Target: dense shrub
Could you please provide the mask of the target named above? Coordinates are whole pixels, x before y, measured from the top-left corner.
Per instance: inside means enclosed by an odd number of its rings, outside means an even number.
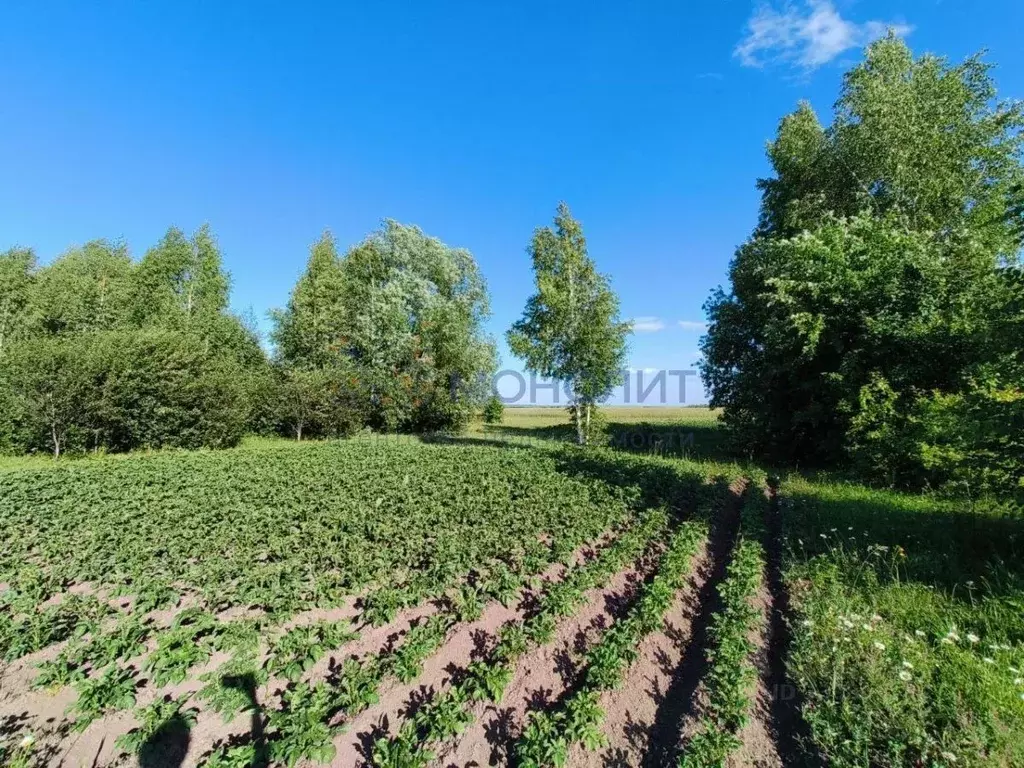
[[[496,395],[492,395],[485,404],[483,411],[483,418],[485,423],[490,424],[499,424],[503,421],[504,413],[504,405],[501,399]]]
[[[62,337],[39,337],[12,345],[5,358],[3,404],[12,448],[22,451],[50,451],[57,455],[70,451],[101,450],[121,451],[142,448],[182,447],[224,447],[237,444],[246,429],[250,415],[245,368],[229,355],[220,354],[204,340],[164,328],[141,331],[117,331]]]

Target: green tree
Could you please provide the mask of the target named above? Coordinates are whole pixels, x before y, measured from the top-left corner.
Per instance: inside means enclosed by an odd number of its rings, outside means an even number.
[[[35,337],[12,345],[5,356],[3,372],[0,378],[10,397],[9,407],[19,443],[24,448],[50,450],[56,459],[71,447],[79,447],[88,432],[84,416],[90,411],[89,398],[93,393],[89,371],[89,349],[68,339],[48,337]]]
[[[42,331],[51,334],[61,334],[113,329],[124,325],[128,319],[133,265],[126,246],[120,243],[114,244],[99,240],[69,251],[38,272],[33,301]]]
[[[221,255],[208,225],[204,225],[189,240],[180,229],[172,227],[157,245],[147,251],[135,269],[134,288],[132,304],[137,325],[159,325],[201,329],[207,320],[227,311],[231,280],[223,269]]]
[[[14,248],[0,254],[0,358],[11,343],[27,335],[30,331],[32,323],[30,302],[35,274],[36,260],[35,253],[31,249]]]
[[[485,282],[469,250],[450,247],[417,228],[386,219],[382,227],[343,258],[345,324],[348,354],[357,362],[370,389],[375,426],[391,429],[428,430],[464,426],[489,393],[485,385],[496,366],[494,342],[484,333],[483,323],[489,315],[489,299]]]
[[[703,342],[703,376],[714,406],[725,408],[724,421],[738,447],[786,461],[829,463],[853,456],[869,473],[895,483],[923,484],[937,455],[927,434],[941,433],[951,400],[966,394],[995,355],[992,346],[1006,294],[999,269],[1015,262],[1020,244],[1013,208],[1022,177],[1020,158],[1023,117],[1020,105],[997,102],[988,66],[976,56],[957,66],[935,56],[914,57],[904,43],[891,35],[867,48],[865,61],[846,75],[833,123],[824,128],[807,104],[782,120],[768,153],[775,175],[758,183],[763,195],[760,222],[751,239],[739,248],[730,268],[731,290],[714,292],[706,305],[712,324]]]
[[[537,374],[569,383],[574,401],[572,410],[578,443],[586,444],[591,410],[621,379],[630,325],[619,320],[619,303],[607,277],[599,273],[589,256],[581,226],[572,216],[567,205],[560,202],[553,226],[536,229],[529,248],[535,275],[536,293],[528,299],[523,316],[508,332],[507,339],[513,353],[525,360],[528,369]]]
[[[273,337],[278,362],[286,368],[325,371],[338,381],[347,381],[367,402],[363,414],[370,426],[389,431],[453,428],[465,423],[486,394],[481,383],[494,368],[494,347],[481,328],[489,310],[486,286],[469,251],[449,247],[418,229],[390,221],[339,259],[334,241],[328,234],[313,246],[307,268],[295,287],[286,309],[271,314],[275,325]]]
[[[279,360],[286,365],[322,369],[335,364],[344,353],[343,345],[344,333],[343,287],[339,256],[334,238],[329,232],[325,232],[311,248],[306,270],[293,288],[287,307],[283,310],[271,311],[274,329],[271,337]]]

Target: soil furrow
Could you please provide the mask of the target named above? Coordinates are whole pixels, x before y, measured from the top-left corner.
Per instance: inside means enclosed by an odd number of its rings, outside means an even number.
[[[510,764],[511,750],[525,723],[528,712],[549,707],[571,691],[578,675],[578,658],[593,642],[596,637],[627,609],[639,586],[653,566],[651,550],[641,560],[619,572],[604,587],[589,591],[581,610],[559,624],[552,642],[533,649],[520,659],[500,703],[481,704],[474,708],[474,721],[455,743],[439,754],[437,764],[452,767],[462,767]]]
[[[736,540],[745,482],[738,481],[730,487],[730,492],[711,528],[707,555],[695,573],[696,591],[696,607],[689,620],[689,634],[682,642],[681,662],[672,673],[651,724],[645,728],[646,742],[636,749],[643,752],[642,759],[626,764],[657,768],[675,764],[682,739],[692,727],[699,713],[700,687],[708,668],[707,652],[708,631],[712,617],[721,608],[717,589],[724,577]],[[638,673],[631,670],[630,677]]]

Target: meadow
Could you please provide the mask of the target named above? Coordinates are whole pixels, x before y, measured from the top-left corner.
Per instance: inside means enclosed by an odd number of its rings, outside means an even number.
[[[252,439],[225,451],[164,451],[60,460],[21,457],[0,463],[0,757],[4,765],[287,766],[716,766],[720,765],[1011,766],[1024,763],[1024,520],[1012,509],[872,489],[835,477],[775,471],[723,456],[714,413],[706,409],[608,408],[604,447],[574,447],[561,409],[507,409],[501,425],[475,424],[463,437],[365,437],[319,442]]]

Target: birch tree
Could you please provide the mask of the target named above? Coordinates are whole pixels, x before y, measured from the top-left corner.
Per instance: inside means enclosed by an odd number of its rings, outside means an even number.
[[[573,218],[565,202],[559,204],[553,226],[536,229],[528,249],[533,263],[536,291],[528,300],[522,317],[506,334],[512,352],[524,360],[528,370],[569,384],[573,401],[573,419],[577,441],[581,445],[587,442],[590,416],[594,405],[609,394],[620,380],[626,354],[630,325],[619,320],[619,303],[607,277],[599,273],[588,254],[586,240],[579,222]]]

